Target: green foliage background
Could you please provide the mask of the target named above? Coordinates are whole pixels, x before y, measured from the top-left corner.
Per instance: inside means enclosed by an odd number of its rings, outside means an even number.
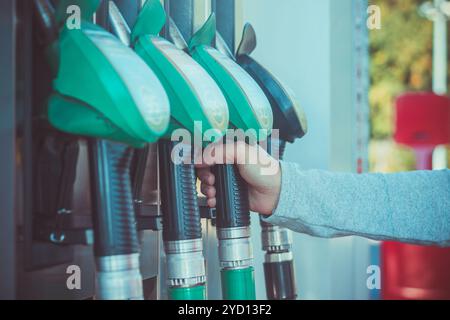
[[[370,0],[370,4],[378,5],[381,9],[382,21],[382,29],[370,31],[371,74],[371,87],[369,95],[371,118],[371,137],[376,149],[377,141],[387,141],[391,139],[394,129],[394,105],[395,99],[399,94],[409,91],[420,91],[425,90],[430,91],[432,87],[432,53],[433,23],[427,19],[419,15],[418,9],[423,0]],[[412,155],[407,149],[398,147],[391,143],[394,149],[390,153],[400,157],[395,164],[388,166],[384,165],[385,171],[393,171],[411,169],[414,165]],[[375,162],[381,160],[373,158],[381,154],[371,146],[371,160],[373,168]]]
[[[431,90],[432,49],[432,22],[418,15],[418,5],[424,1],[414,0],[375,0],[370,2],[380,6],[382,14],[382,29],[370,31],[371,69],[371,82],[372,86],[369,95],[371,107],[371,119],[372,137],[376,139],[391,137],[393,131],[393,104],[395,97],[405,91],[418,90]]]

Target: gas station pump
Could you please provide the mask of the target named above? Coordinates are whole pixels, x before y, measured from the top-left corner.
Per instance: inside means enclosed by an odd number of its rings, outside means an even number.
[[[147,0],[142,9],[131,32],[114,3],[110,2],[109,12],[110,20],[117,35],[122,39],[130,39],[130,43],[136,52],[157,75],[168,94],[171,105],[171,121],[168,133],[159,144],[160,173],[164,178],[161,182],[161,202],[163,214],[163,238],[167,261],[168,292],[170,299],[206,299],[206,281],[199,207],[197,200],[195,168],[192,163],[174,163],[170,156],[175,152],[179,152],[177,148],[178,141],[171,141],[171,133],[180,128],[185,128],[193,135],[203,134],[203,130],[215,130],[215,137],[222,137],[228,125],[229,116],[227,102],[218,86],[206,71],[186,53],[165,39],[158,35],[166,22],[166,15],[159,0]]]
[[[296,84],[296,91],[317,107],[310,116],[316,127],[304,149],[292,148],[287,156],[295,161],[308,149],[308,156],[301,159],[306,168],[353,170],[357,163],[365,166],[366,83],[366,0],[346,1],[338,5],[333,1],[289,1],[285,3],[269,1],[159,0],[190,44],[183,44],[184,54],[162,39],[178,43],[168,23],[158,37],[165,20],[156,1],[147,2],[148,18],[135,21],[146,0],[113,0],[132,30],[123,32],[108,20],[109,0],[1,0],[0,8],[4,54],[0,55],[2,92],[1,138],[5,155],[1,173],[6,173],[1,194],[2,210],[0,228],[6,255],[1,249],[0,295],[21,299],[125,299],[133,298],[164,299],[167,291],[171,298],[205,298],[205,288],[211,298],[221,298],[220,269],[222,277],[223,298],[255,298],[251,246],[260,245],[260,233],[251,238],[246,191],[232,165],[215,168],[220,181],[217,211],[206,211],[202,197],[198,208],[193,166],[171,163],[170,154],[177,150],[169,135],[178,129],[186,129],[192,134],[201,130],[193,121],[203,119],[203,129],[213,129],[220,120],[214,119],[211,92],[219,91],[221,103],[228,106],[230,122],[223,127],[244,130],[277,127],[298,135],[288,125],[298,115],[286,113],[287,121],[279,119],[270,94],[288,95],[283,85],[273,88],[267,83],[262,84],[240,60],[244,54],[233,57],[236,30],[242,21],[249,20],[261,29],[258,38],[266,45],[258,55],[268,60],[289,42],[289,50],[282,53],[288,63],[276,63],[281,78]],[[302,298],[364,298],[366,293],[364,268],[366,247],[362,242],[344,239],[329,241],[308,238],[298,244],[304,258],[296,262]],[[273,273],[288,275],[292,260],[289,255],[289,234],[273,226],[263,225],[267,265]],[[233,52],[232,56],[222,55],[220,41],[214,44],[215,28],[208,24],[192,37],[209,15],[209,11],[216,13],[217,28]],[[283,282],[287,288],[292,278],[287,275],[282,281],[269,281],[274,298],[294,297],[295,290],[286,288],[286,294],[274,288]],[[255,268],[257,296],[265,299],[262,261]],[[31,13],[35,2],[45,16],[41,23],[47,31],[46,40],[38,29],[39,15]],[[205,86],[205,74],[211,78],[216,88]],[[343,17],[346,22],[330,29],[335,19]],[[279,13],[288,24],[273,19],[273,12]],[[310,74],[319,75],[321,80],[308,83]],[[77,11],[85,21],[77,29]],[[204,230],[202,251],[199,216]],[[297,19],[299,14],[314,17],[310,19]],[[255,259],[262,258],[264,252],[255,252]],[[285,237],[282,242],[272,242],[275,237]],[[254,141],[266,139],[256,133]],[[297,37],[289,38],[295,29]],[[191,68],[194,59],[199,66]]]
[[[17,85],[16,96],[8,108],[20,117],[11,130],[19,148],[11,153],[17,190],[9,191],[18,208],[12,208],[11,214],[16,221],[3,223],[2,233],[15,240],[11,250],[15,254],[10,272],[0,275],[2,279],[14,278],[14,297],[31,299],[165,299],[193,299],[220,298],[220,289],[224,299],[256,299],[254,276],[262,278],[263,264],[253,267],[252,240],[250,233],[250,217],[246,186],[234,165],[220,165],[213,168],[217,179],[217,208],[209,210],[197,196],[194,165],[172,160],[191,156],[193,141],[206,130],[214,130],[214,139],[222,139],[227,129],[240,129],[249,143],[265,143],[275,127],[280,130],[280,159],[287,143],[306,135],[306,121],[290,90],[250,56],[256,45],[254,30],[247,25],[238,51],[234,47],[235,28],[242,18],[257,22],[267,17],[251,7],[258,6],[264,11],[286,7],[270,3],[204,0],[35,0],[39,15],[31,17],[29,1],[16,1],[17,19],[14,11],[3,14],[17,20],[8,32],[18,45],[4,41],[18,59],[6,80]],[[268,299],[296,299],[296,293],[291,234],[288,230],[261,221],[266,291]],[[330,271],[322,282],[309,270],[299,276],[311,278],[310,282],[301,280],[304,298],[335,297],[322,286],[335,287]],[[333,67],[352,51],[345,49],[332,56],[332,62],[323,69],[324,81],[309,96],[322,97],[342,74]],[[304,50],[296,62],[290,58],[290,67],[308,61],[314,70],[331,56],[336,44],[323,51],[325,44],[309,49],[327,53],[316,59]],[[73,5],[78,6],[83,20],[79,28],[71,29],[68,8]],[[312,253],[322,252],[319,262],[328,264],[328,245],[312,246],[309,239],[306,244]],[[335,116],[327,100],[313,99],[323,110],[310,116]],[[81,270],[80,289],[69,286],[69,268]],[[285,38],[273,37],[273,51],[264,49],[262,54],[270,57]],[[333,38],[328,24],[314,36]],[[313,42],[305,33],[292,46]],[[323,123],[324,137],[332,136],[335,129]],[[217,15],[217,31],[214,15],[193,35],[209,14],[210,9]],[[351,105],[349,93],[338,99],[340,105]],[[304,74],[291,72],[301,85],[305,82]],[[269,28],[262,34],[269,38],[280,33]],[[328,137],[323,150],[336,146]],[[45,32],[35,31],[39,18]],[[195,138],[189,142],[183,138],[185,132]],[[339,7],[330,1],[330,13]],[[336,101],[336,93],[331,89],[330,100]],[[343,276],[341,282],[345,284],[353,278]],[[285,6],[298,8],[295,1]],[[351,111],[341,110],[348,119]],[[202,240],[202,224],[207,226]],[[310,266],[319,264],[308,258]],[[314,161],[323,157],[320,151]],[[10,237],[7,229],[15,230]]]
[[[246,188],[235,166],[226,164],[216,166],[214,170],[216,179],[217,199],[217,214],[216,221],[219,244],[219,255],[221,271],[222,298],[230,300],[241,299],[248,300],[255,299],[254,270],[252,264],[253,256],[250,238],[250,215]],[[273,118],[269,102],[255,81],[237,64],[231,59],[217,50],[212,45],[216,30],[215,16],[213,13],[202,27],[191,38],[187,48],[194,59],[200,63],[214,79],[226,97],[230,113],[230,128],[241,129],[250,134],[249,138],[255,142],[267,139],[272,128]],[[170,32],[173,39],[184,39],[172,20]],[[182,46],[184,42],[179,41],[178,45]]]
[[[65,26],[65,9],[68,3],[60,0],[56,10],[56,28],[61,28],[55,43],[49,43],[50,55],[58,71],[53,84],[54,94],[50,97],[48,105],[48,120],[55,128],[73,135],[91,137],[89,144],[89,154],[93,203],[94,251],[97,271],[95,295],[97,299],[143,299],[142,280],[139,268],[139,246],[132,197],[129,169],[133,151],[132,147],[140,147],[158,140],[165,132],[168,126],[170,112],[168,98],[161,84],[155,75],[136,54],[103,29],[85,20],[82,21],[80,29],[70,29]],[[78,3],[82,8],[84,18],[91,17],[97,9],[99,1],[83,1]],[[43,21],[51,21],[52,17],[41,13],[49,13],[53,11],[49,2],[44,0],[38,0],[38,7]]]
[[[305,114],[291,90],[285,86],[272,74],[250,56],[256,47],[256,34],[251,24],[245,24],[242,37],[236,53],[236,61],[244,70],[248,72],[263,90],[270,102],[274,117],[274,129],[279,129],[279,140],[278,153],[280,160],[283,158],[286,142],[293,143],[295,139],[301,139],[307,132],[307,123]],[[293,299],[297,297],[294,265],[292,251],[292,232],[288,229],[272,225],[260,219],[262,230],[261,234],[262,248],[266,252],[265,256],[264,269],[267,298],[273,300],[282,300]],[[220,35],[217,39],[221,39]]]

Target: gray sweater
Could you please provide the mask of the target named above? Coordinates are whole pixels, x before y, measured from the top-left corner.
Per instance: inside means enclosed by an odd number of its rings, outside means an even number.
[[[450,246],[450,170],[436,171],[421,171],[391,174],[368,174],[334,173],[318,170],[304,171],[295,163],[281,162],[282,172],[282,183],[281,192],[277,207],[273,214],[264,220],[270,223],[282,226],[303,233],[324,238],[354,235],[380,240],[391,240],[428,245]]]

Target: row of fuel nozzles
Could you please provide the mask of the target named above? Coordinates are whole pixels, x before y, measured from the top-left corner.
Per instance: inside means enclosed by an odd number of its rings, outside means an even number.
[[[282,155],[286,143],[305,136],[307,130],[306,119],[292,92],[250,56],[256,46],[255,32],[249,23],[245,26],[241,42],[234,55],[216,30],[215,15],[211,15],[202,27],[186,42],[174,22],[167,17],[159,0],[146,0],[131,30],[113,1],[107,1],[112,34],[92,22],[101,0],[78,0],[83,19],[79,28],[70,28],[65,24],[66,10],[72,1],[58,0],[55,7],[47,0],[34,0],[45,38],[48,61],[54,73],[53,90],[46,109],[48,122],[58,130],[77,136],[88,137],[91,176],[94,181],[93,196],[94,253],[96,258],[96,299],[143,299],[142,280],[139,263],[139,245],[136,228],[129,168],[131,159],[136,151],[158,141],[159,150],[161,203],[168,292],[169,299],[206,299],[206,275],[202,244],[202,235],[194,165],[187,163],[177,163],[170,159],[176,143],[171,140],[171,134],[182,127],[192,134],[198,133],[200,123],[203,130],[214,129],[216,139],[222,139],[228,129],[240,129],[253,132],[256,142],[269,139],[273,128],[279,129],[279,148]],[[223,299],[255,299],[253,257],[250,236],[250,213],[246,186],[235,167],[227,164],[214,166],[217,194],[216,219]],[[261,221],[263,250],[267,251],[264,266],[267,296],[271,299],[296,299],[291,233],[287,230]],[[159,35],[166,25],[166,38]]]

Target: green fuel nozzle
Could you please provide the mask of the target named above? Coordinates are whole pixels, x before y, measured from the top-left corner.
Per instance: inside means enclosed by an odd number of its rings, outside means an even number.
[[[228,127],[229,115],[227,103],[220,89],[208,73],[193,59],[185,52],[179,49],[172,43],[162,37],[158,36],[166,21],[166,15],[160,2],[156,0],[148,0],[144,5],[131,32],[131,43],[137,53],[157,75],[169,96],[172,110],[171,115],[173,120],[167,138],[176,128],[185,128],[191,133],[202,133],[208,130],[216,130],[219,136],[224,134]]]
[[[219,86],[227,100],[230,116],[230,128],[245,130],[252,140],[261,141],[266,140],[272,130],[273,120],[273,116],[270,104],[266,97],[256,82],[232,59],[219,51],[213,47],[213,42],[216,32],[216,23],[215,16],[213,13],[205,23],[193,36],[189,42],[189,51],[192,57],[201,64],[216,82]]]
[[[54,88],[57,94],[71,99],[72,104],[67,105],[61,103],[65,99],[59,99],[49,104],[49,120],[58,129],[78,135],[91,135],[93,129],[90,124],[105,121],[104,125],[98,126],[95,137],[100,138],[113,139],[135,146],[156,141],[166,132],[169,122],[169,102],[163,87],[156,76],[132,50],[123,45],[113,36],[99,27],[87,22],[83,22],[81,29],[62,29],[59,41],[59,67],[57,76],[54,82]],[[77,108],[72,107],[77,100],[83,103]]]
[[[255,299],[254,271],[252,266],[253,256],[250,235],[250,215],[247,188],[235,165],[218,165],[213,168],[215,174],[217,195],[216,215],[217,233],[219,244],[219,256],[221,269],[222,291],[223,299]],[[230,114],[230,129],[241,129],[244,133],[245,139],[252,143],[267,139],[272,128],[273,117],[269,102],[255,81],[232,59],[212,46],[216,31],[215,18],[213,13],[202,27],[191,37],[188,47],[191,56],[203,66],[219,86],[227,100]],[[171,32],[176,35],[177,31],[173,26]],[[239,280],[239,285],[234,282]]]
[[[171,141],[171,135],[178,129],[186,129],[191,135],[200,134],[207,130],[213,130],[216,136],[221,137],[227,128],[229,119],[227,102],[220,89],[215,82],[203,68],[185,52],[158,35],[166,22],[166,15],[159,0],[148,0],[143,6],[131,31],[115,5],[110,1],[109,16],[114,31],[125,43],[129,40],[130,44],[136,52],[155,73],[163,85],[169,97],[171,108],[171,122],[166,136],[159,144],[159,160],[161,176],[161,203],[163,215],[163,237],[166,256],[168,294],[170,299],[206,299],[206,279],[199,208],[197,199],[195,170],[192,163],[175,163],[171,156],[178,145],[178,141]],[[191,152],[185,148],[181,152]]]

